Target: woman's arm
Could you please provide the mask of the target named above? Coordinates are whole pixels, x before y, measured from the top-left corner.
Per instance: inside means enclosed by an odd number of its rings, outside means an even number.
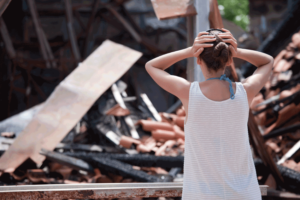
[[[206,36],[207,32],[201,32],[197,37],[194,42],[193,46],[188,48],[176,51],[163,55],[151,60],[145,64],[146,69],[149,74],[157,84],[165,90],[181,99],[186,96],[188,96],[184,93],[189,91],[185,89],[190,87],[190,82],[182,78],[177,76],[171,75],[164,70],[172,65],[177,62],[190,57],[198,57],[205,47],[211,47],[213,44],[205,44],[205,43],[214,41],[216,37],[207,35]]]
[[[273,61],[274,61],[273,57],[261,52],[255,51],[254,50],[240,49],[238,48],[236,57],[244,60],[249,62],[255,66],[257,67],[257,68],[254,73],[243,81],[242,82],[247,92],[248,96],[249,102],[252,102],[252,100],[263,87],[265,85],[269,78],[272,71],[273,65]]]
[[[273,65],[273,57],[264,53],[252,50],[243,49],[237,48],[237,43],[235,39],[229,31],[225,29],[222,29],[227,33],[223,33],[219,34],[222,39],[227,43],[231,44],[233,48],[232,47],[233,56],[244,60],[249,62],[257,67],[256,71],[250,76],[243,81],[242,82],[244,87],[247,92],[248,99],[249,105],[258,92],[259,92],[266,83],[267,82],[272,71]]]

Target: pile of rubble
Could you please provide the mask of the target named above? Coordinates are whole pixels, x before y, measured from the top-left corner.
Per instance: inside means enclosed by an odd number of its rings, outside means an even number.
[[[257,123],[265,141],[268,151],[272,156],[277,164],[287,167],[300,173],[300,155],[299,151],[300,145],[300,134],[299,130],[300,126],[299,120],[300,104],[300,78],[299,74],[300,70],[300,32],[294,34],[291,41],[284,50],[283,50],[275,57],[273,72],[270,78],[266,84],[262,92],[255,97],[251,105],[251,109]],[[269,184],[276,188],[276,184],[273,178],[273,184]]]
[[[178,103],[176,114],[168,113],[158,113],[152,105],[146,94],[142,94],[140,99],[131,97],[122,98],[125,109],[118,104],[113,94],[116,90],[125,93],[126,84],[119,80],[98,99],[80,121],[52,151],[42,149],[39,153],[47,158],[43,162],[39,167],[30,159],[28,159],[16,169],[12,171],[8,169],[2,173],[0,179],[1,185],[10,185],[52,183],[102,183],[125,182],[159,182],[182,181],[182,176],[184,145],[184,132],[183,128],[185,116],[183,108]],[[0,128],[7,126],[19,128],[17,122],[22,120],[22,116],[29,115],[30,112],[37,112],[35,107],[11,118],[0,124]],[[0,138],[2,145],[2,153],[14,142],[16,133],[11,132],[2,132]],[[135,130],[137,134],[136,138],[132,137],[130,128]],[[131,119],[135,126],[131,127],[127,124]]]

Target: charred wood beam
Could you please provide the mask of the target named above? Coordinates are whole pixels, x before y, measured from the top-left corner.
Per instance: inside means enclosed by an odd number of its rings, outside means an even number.
[[[60,144],[56,145],[55,149],[59,149],[83,151],[87,151],[92,152],[92,151],[97,152],[101,152],[118,153],[123,153],[124,151],[122,149],[114,147],[104,146],[95,145],[83,144],[74,143],[70,144],[64,143],[58,143]]]
[[[291,192],[293,192],[299,194],[300,194],[300,173],[286,167],[280,165],[276,165],[276,167],[281,175],[283,179],[285,184],[281,185],[280,186]],[[266,176],[270,172],[261,159],[254,159],[254,163],[257,171],[257,174],[260,175]]]
[[[275,163],[271,157],[271,156],[267,150],[267,148],[264,142],[264,140],[261,134],[255,121],[254,116],[251,112],[249,112],[249,116],[248,125],[249,135],[253,144],[253,146],[255,150],[259,155],[263,162],[268,168],[270,170],[276,181],[279,185],[284,185],[284,181],[283,178],[278,170]]]
[[[288,159],[291,157],[299,150],[300,146],[300,140],[290,149],[289,150],[289,151],[282,156],[282,158],[276,163],[279,165],[283,163]]]
[[[116,101],[123,109],[127,109],[125,104],[116,84],[113,84],[111,88],[113,95]],[[125,116],[124,121],[125,119],[126,124],[128,127],[132,137],[136,139],[139,139],[140,137],[138,133],[135,128],[134,124],[130,116]]]
[[[38,15],[36,7],[34,0],[27,0],[30,11],[33,21],[36,31],[40,45],[41,51],[43,57],[47,62],[46,64],[48,68],[52,67],[56,67],[56,66],[55,62],[50,63],[49,60],[54,59],[53,53],[47,40],[44,32],[41,26]]]
[[[264,41],[257,50],[271,55],[274,56],[282,46],[286,41],[290,39],[294,33],[300,30],[300,20],[298,20],[299,16],[300,6],[300,0],[291,1],[292,4],[289,10],[286,11],[285,17],[280,23],[277,27]],[[256,67],[250,63],[246,63],[241,67],[241,71],[244,77],[247,77],[253,74],[253,73],[256,69]]]
[[[144,32],[140,27],[131,16],[129,12],[127,10],[124,5],[120,5],[120,10],[122,14],[126,17],[138,33],[141,34]]]
[[[91,15],[88,22],[86,29],[84,34],[85,38],[83,46],[83,50],[84,54],[83,55],[87,56],[88,43],[91,37],[89,36],[91,35],[93,31],[93,27],[92,25],[96,16],[100,2],[99,0],[94,0],[94,2],[92,6],[92,10]]]
[[[73,12],[78,22],[81,27],[81,28],[83,31],[86,30],[86,26],[84,24],[78,11],[76,10],[73,11]]]
[[[112,6],[108,5],[105,5],[106,9],[110,11],[124,27],[137,42],[143,45],[150,51],[154,54],[157,55],[159,55],[166,52],[164,52],[156,47],[153,43],[154,42],[149,41],[145,36],[139,34],[127,20],[115,10]]]
[[[169,108],[166,112],[167,113],[172,113],[176,111],[181,105],[182,107],[182,102],[179,100]]]
[[[2,15],[8,6],[10,4],[11,0],[4,0],[0,1],[0,16],[2,16]]]
[[[41,149],[40,154],[46,156],[46,158],[53,161],[58,163],[78,170],[82,170],[93,173],[94,172],[94,168],[88,163],[80,159],[64,155],[64,154],[53,152],[43,149]]]
[[[296,125],[291,125],[291,126],[278,129],[275,130],[265,135],[263,135],[263,137],[265,140],[275,137],[288,133],[298,131],[296,130],[300,129],[300,124],[294,124]]]
[[[90,163],[95,167],[99,168],[102,171],[111,173],[125,177],[130,177],[138,181],[147,182],[159,182],[160,180],[159,178],[154,176],[150,175],[143,171],[133,169],[132,165],[115,160],[111,159],[107,157],[99,156],[81,156],[77,155],[76,157],[84,160]],[[70,155],[69,153],[66,155]],[[76,155],[76,154],[77,153],[73,154]],[[85,154],[80,154],[83,155]]]
[[[170,168],[177,167],[182,168],[183,166],[184,157],[182,156],[172,157],[174,156],[157,156],[145,154],[131,154],[133,155],[125,154],[121,154],[99,153],[94,153],[74,152],[66,152],[65,155],[81,158],[81,159],[88,158],[90,159],[94,157],[102,158],[106,158],[116,160],[133,165],[137,166],[146,167],[155,167]]]
[[[3,19],[1,18],[3,17],[0,17],[0,30],[2,39],[5,45],[6,50],[10,58],[12,59],[16,57],[16,53],[12,43],[12,40],[11,39],[5,23]],[[0,15],[1,16],[1,13]]]
[[[105,171],[108,171],[115,174],[120,175],[124,177],[130,177],[138,181],[147,182],[159,182],[160,180],[159,178],[154,176],[150,175],[143,171],[133,169],[133,166],[116,160],[113,160],[106,158],[95,157],[90,160],[96,165],[96,166]]]
[[[71,43],[72,49],[72,53],[73,51],[74,56],[78,63],[81,59],[81,57],[80,55],[75,32],[73,28],[73,20],[72,7],[71,0],[66,0],[64,1],[65,3],[66,15],[67,21],[67,25],[69,37]]]

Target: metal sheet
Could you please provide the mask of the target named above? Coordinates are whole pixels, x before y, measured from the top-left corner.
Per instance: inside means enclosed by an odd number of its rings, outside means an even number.
[[[158,19],[161,20],[179,17],[184,17],[188,16],[197,15],[197,12],[193,4],[193,1],[191,0],[171,0],[173,1],[167,0],[151,0],[154,10]]]
[[[0,187],[0,199],[10,200],[11,199],[78,199],[94,199],[105,198],[109,199],[116,198],[148,197],[180,197],[182,193],[182,183],[110,183],[98,184],[75,184],[67,185],[61,184],[57,185],[57,184],[38,185],[16,186],[4,186]],[[265,196],[267,193],[267,186],[260,186],[262,196]]]
[[[104,92],[128,70],[141,55],[141,53],[116,43],[107,40],[98,48],[82,63],[64,80],[57,87],[28,125],[18,137],[13,144],[4,154],[0,159],[0,169],[3,170],[10,168],[14,169],[29,157],[38,164],[41,164],[45,157],[38,154],[41,148],[49,150],[53,150],[55,147],[76,124],[100,96]]]

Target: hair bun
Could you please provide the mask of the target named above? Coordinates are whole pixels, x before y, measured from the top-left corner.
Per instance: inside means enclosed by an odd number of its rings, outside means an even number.
[[[227,58],[229,55],[229,51],[228,47],[229,48],[227,44],[224,42],[219,42],[214,48],[213,52],[213,56],[216,57],[220,57]]]

